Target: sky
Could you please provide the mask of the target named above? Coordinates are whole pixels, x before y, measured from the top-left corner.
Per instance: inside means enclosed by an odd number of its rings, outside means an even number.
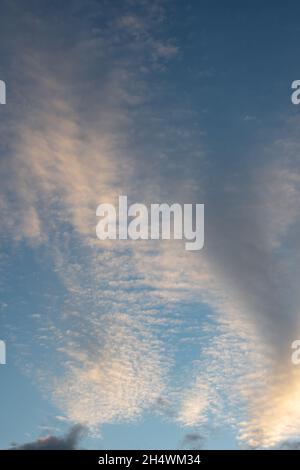
[[[0,106],[0,339],[6,342],[7,364],[0,366],[0,448],[81,447],[89,449],[189,449],[300,448],[300,371],[291,361],[291,343],[300,337],[300,294],[298,284],[300,269],[300,137],[300,108],[291,103],[291,83],[300,78],[298,54],[300,4],[295,1],[268,1],[90,0],[1,0],[0,10],[0,79],[6,82],[6,104]],[[127,195],[130,203],[197,203],[205,205],[205,242],[202,251],[186,251],[182,240],[98,240],[95,233],[97,205],[117,202],[119,195]]]

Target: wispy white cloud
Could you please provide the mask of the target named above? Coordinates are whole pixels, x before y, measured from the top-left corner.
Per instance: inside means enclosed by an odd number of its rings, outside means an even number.
[[[143,252],[139,255],[130,244],[98,246],[95,235],[96,218],[95,211],[100,202],[114,202],[119,194],[135,190],[134,161],[127,148],[126,133],[132,131],[128,108],[140,102],[136,90],[130,91],[128,79],[142,91],[144,87],[138,76],[129,71],[140,61],[126,52],[126,59],[109,65],[100,86],[108,93],[108,100],[92,102],[98,94],[83,96],[83,110],[78,109],[79,104],[75,94],[81,87],[80,80],[73,74],[78,68],[74,65],[88,50],[92,59],[96,50],[105,59],[107,47],[113,46],[114,51],[123,50],[122,42],[113,44],[102,29],[91,41],[81,39],[72,51],[74,55],[66,58],[67,66],[57,76],[52,69],[53,50],[47,49],[47,61],[39,47],[28,55],[24,52],[23,62],[25,77],[31,81],[30,113],[26,118],[15,116],[16,137],[3,164],[8,169],[3,188],[2,208],[6,224],[2,229],[16,242],[25,241],[33,247],[42,245],[51,253],[55,270],[68,293],[62,311],[33,317],[40,325],[35,339],[42,344],[50,345],[56,359],[47,370],[37,364],[35,373],[43,389],[47,390],[66,418],[95,428],[104,423],[137,418],[146,409],[152,406],[163,393],[168,378],[169,358],[156,332],[164,319],[159,317],[159,297],[148,290],[152,287],[143,276],[142,262]],[[146,38],[136,38],[137,46],[155,51],[153,32],[148,24]],[[133,25],[132,17],[126,15],[115,22],[118,31]],[[134,25],[151,22],[147,16],[141,20],[135,19]],[[58,367],[62,375],[58,379]]]

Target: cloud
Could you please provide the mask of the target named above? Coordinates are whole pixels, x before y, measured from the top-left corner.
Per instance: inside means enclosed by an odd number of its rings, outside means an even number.
[[[74,450],[78,449],[78,445],[83,436],[84,428],[80,425],[75,425],[64,437],[49,436],[37,439],[36,441],[24,444],[11,448],[13,450]]]
[[[277,141],[257,150],[259,157],[263,162],[254,161],[249,169],[240,172],[238,179],[230,176],[228,180],[232,183],[230,188],[220,184],[219,189],[207,190],[205,196],[209,209],[206,213],[206,251],[204,255],[208,281],[202,290],[203,297],[219,314],[216,318],[216,329],[194,368],[200,380],[208,383],[212,392],[208,392],[208,397],[214,397],[209,403],[210,407],[216,404],[220,407],[218,417],[224,422],[232,422],[241,440],[253,446],[273,447],[285,437],[296,435],[299,429],[300,417],[298,401],[299,383],[298,374],[290,359],[292,341],[300,330],[299,317],[300,300],[298,287],[299,269],[299,211],[297,205],[299,198],[299,140],[295,129]],[[186,410],[194,410],[195,394],[188,385],[186,391],[187,398],[183,402],[179,415],[185,417]],[[197,419],[197,411],[192,421],[190,413],[186,414],[185,425],[200,423],[203,418],[202,413]],[[222,172],[217,178],[226,178]]]
[[[280,445],[276,447],[276,449],[281,450],[300,450],[300,442],[297,440],[291,440],[293,439],[286,441],[281,443]]]
[[[60,60],[61,67],[56,68],[57,50],[51,41],[44,50],[37,45],[29,51],[17,47],[15,53],[22,54],[20,69],[23,80],[19,85],[25,97],[28,86],[30,95],[30,115],[16,115],[11,130],[14,134],[9,153],[2,161],[5,177],[2,188],[3,231],[19,247],[25,242],[30,247],[32,256],[39,247],[45,248],[51,257],[54,271],[67,293],[59,311],[49,310],[33,318],[38,324],[33,342],[29,346],[51,347],[54,354],[54,361],[46,367],[42,360],[36,359],[34,375],[43,391],[49,395],[67,419],[96,428],[106,423],[135,419],[155,403],[166,387],[170,359],[161,339],[159,329],[166,321],[160,313],[160,298],[147,282],[142,261],[145,249],[137,250],[129,243],[108,243],[101,247],[95,238],[96,208],[100,202],[114,202],[121,193],[134,194],[138,187],[135,162],[126,137],[132,132],[131,115],[132,106],[138,106],[137,89],[143,90],[143,79],[135,71],[145,61],[121,41],[112,39],[110,32],[112,23],[117,30],[133,25],[132,17],[128,14],[121,21],[112,21],[107,30],[97,31],[92,39],[84,28]],[[92,90],[82,88],[82,76],[93,68],[96,50],[105,57],[101,87],[88,83]],[[151,14],[139,22],[148,24],[146,38],[136,38],[138,48],[154,50],[155,31]],[[69,31],[59,28],[55,35],[65,38]],[[26,327],[17,333],[20,342],[26,332]],[[52,39],[53,31],[46,28],[45,37]],[[113,58],[116,52],[125,58],[117,62]],[[148,68],[153,66],[151,52],[148,58]],[[39,29],[39,20],[30,25]],[[106,54],[110,48],[111,59]]]
[[[210,393],[208,384],[203,381],[199,378],[197,378],[196,383],[186,391],[186,396],[183,395],[183,397],[178,415],[178,421],[182,423],[187,426],[193,426],[201,424],[207,421],[207,415],[205,412],[209,406],[212,397]]]
[[[162,58],[167,59],[172,58],[172,57],[177,55],[178,51],[178,47],[171,45],[164,44],[160,42],[156,42],[154,46],[155,53],[158,58]]]
[[[202,435],[196,432],[190,432],[192,433],[187,433],[182,440],[180,446],[182,448],[186,448],[192,450],[198,450],[203,448],[204,438]]]

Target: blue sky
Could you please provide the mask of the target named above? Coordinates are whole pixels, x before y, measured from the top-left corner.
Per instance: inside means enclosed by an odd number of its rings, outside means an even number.
[[[299,214],[300,172],[299,109],[291,103],[291,82],[299,78],[298,49],[300,5],[296,2],[245,2],[148,0],[99,1],[2,1],[0,23],[0,79],[7,83],[7,104],[0,107],[0,150],[1,282],[0,337],[7,344],[7,364],[0,367],[0,448],[33,441],[40,437],[64,435],[75,424],[87,427],[81,445],[87,448],[238,448],[273,447],[298,440],[300,419],[298,370],[290,362],[291,342],[299,337]],[[97,205],[106,202],[115,203],[122,193],[132,202],[205,203],[205,248],[199,252],[186,252],[182,241],[99,241],[95,234]]]

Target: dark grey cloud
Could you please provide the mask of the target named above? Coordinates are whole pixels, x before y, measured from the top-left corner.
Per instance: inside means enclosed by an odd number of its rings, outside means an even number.
[[[60,437],[52,436],[51,435],[46,437],[40,438],[35,441],[11,448],[14,450],[74,450],[78,449],[78,445],[83,435],[85,428],[81,425],[77,425],[72,427],[68,433],[64,436]]]
[[[298,440],[289,440],[282,442],[277,448],[277,449],[282,450],[300,450],[300,441]]]
[[[181,443],[180,447],[183,448],[193,450],[198,450],[203,448],[204,438],[202,435],[197,432],[190,432],[185,435],[182,440]]]

